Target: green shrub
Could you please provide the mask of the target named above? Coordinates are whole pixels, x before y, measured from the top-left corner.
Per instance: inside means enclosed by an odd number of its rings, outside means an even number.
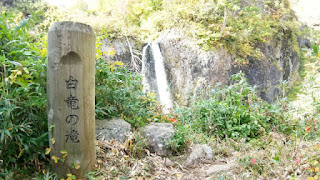
[[[140,76],[136,73],[132,72],[125,68],[121,62],[117,62],[109,63],[99,58],[96,63],[96,118],[100,119],[112,117],[116,117],[121,116],[125,118],[128,122],[137,127],[144,126],[148,119],[152,118],[157,110],[157,104],[155,99],[145,94],[142,89],[142,85]]]
[[[315,44],[317,43],[312,42],[311,45],[311,46],[313,50],[312,54],[315,56],[317,56],[319,53],[319,45]]]
[[[11,171],[21,170],[26,171],[32,169],[40,168],[46,158],[45,157],[44,150],[48,145],[47,121],[46,112],[46,74],[45,55],[43,56],[41,49],[44,47],[39,43],[40,35],[30,35],[30,28],[39,20],[34,16],[23,20],[17,24],[19,14],[12,14],[8,12],[3,12],[0,17],[0,110],[0,159],[3,163],[0,169],[0,179]],[[14,173],[16,178],[19,177],[19,174]]]
[[[189,135],[190,135],[190,130],[191,130],[188,124],[180,125],[182,124],[175,124],[175,132],[171,139],[168,143],[168,145],[173,152],[177,154],[178,154],[184,151],[188,146],[189,140],[191,139]]]
[[[278,105],[271,105],[259,98],[256,93],[254,88],[248,85],[243,73],[232,75],[233,84],[227,87],[216,86],[208,93],[204,93],[199,96],[195,96],[190,106],[185,108],[177,109],[176,113],[180,118],[182,124],[189,124],[191,128],[195,131],[205,132],[209,135],[219,136],[221,138],[229,137],[234,139],[245,138],[249,139],[258,137],[265,133],[275,129],[282,131],[290,131],[290,126],[286,124],[283,114],[284,108]]]

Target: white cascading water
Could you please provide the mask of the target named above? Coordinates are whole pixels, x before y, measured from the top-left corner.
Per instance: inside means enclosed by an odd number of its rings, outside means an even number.
[[[160,48],[158,43],[152,43],[151,46],[155,62],[156,81],[157,83],[158,90],[160,102],[160,104],[164,106],[164,113],[168,113],[171,111],[169,110],[173,108],[173,105],[170,94],[168,83],[163,60],[163,57],[161,53]]]
[[[142,67],[141,71],[142,77],[143,85],[146,90],[150,90],[151,88],[148,82],[147,71],[150,70],[146,68],[147,58],[146,52],[149,45],[151,49],[154,61],[154,65],[156,82],[159,98],[160,104],[164,107],[163,111],[165,114],[170,112],[170,109],[173,109],[173,103],[171,97],[166,74],[163,59],[163,57],[161,53],[160,48],[158,43],[152,43],[147,45],[143,48]]]
[[[144,45],[142,52],[142,64],[141,73],[142,79],[143,91],[145,92],[150,91],[150,87],[148,83],[148,81],[146,75],[147,72],[145,72],[149,70],[146,68],[147,58],[146,54],[147,48],[149,45],[149,44],[145,46]]]

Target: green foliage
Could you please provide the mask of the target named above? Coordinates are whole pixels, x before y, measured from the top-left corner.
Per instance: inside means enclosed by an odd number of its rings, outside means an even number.
[[[141,1],[137,1],[134,3],[130,3],[128,6],[128,13],[126,18],[128,18],[128,21],[134,23],[133,25],[141,26],[141,22],[146,19],[148,18],[148,16],[161,8],[162,1],[160,0],[143,0]]]
[[[17,16],[8,12],[3,12],[0,17],[0,62],[1,60],[0,72],[0,158],[3,162],[3,168],[0,169],[0,178],[3,177],[7,168],[12,169],[9,171],[14,171],[21,168],[25,170],[38,168],[43,164],[38,162],[45,159],[44,149],[48,146],[47,121],[46,112],[46,76],[45,55],[43,56],[41,49],[45,48],[38,42],[42,37],[38,35],[31,34],[30,29],[35,23],[39,21],[34,15],[17,23]],[[15,177],[20,177],[17,173]]]
[[[234,139],[247,138],[245,139],[256,138],[275,128],[283,132],[287,132],[291,130],[291,126],[288,126],[283,115],[284,108],[277,105],[271,105],[261,99],[257,96],[254,88],[248,85],[242,73],[232,76],[233,84],[224,88],[218,85],[209,93],[194,97],[193,103],[189,107],[185,108],[177,109],[177,114],[181,119],[181,124],[188,124],[193,130],[207,133],[209,135],[219,136],[219,137],[224,138],[229,137]]]
[[[147,96],[142,90],[142,85],[141,80],[139,74],[131,72],[121,65],[124,65],[120,62],[109,63],[99,58],[96,63],[96,118],[101,119],[116,116],[123,116],[126,120],[132,124],[137,127],[144,126],[148,118],[152,118],[157,111],[156,104],[154,97]]]
[[[183,125],[179,124],[176,124],[175,127],[175,132],[173,136],[169,142],[168,145],[169,145],[171,150],[178,154],[179,153],[183,152],[188,146],[190,131],[191,130],[189,125],[187,124]]]
[[[311,46],[313,50],[312,54],[316,56],[319,54],[319,45],[318,45],[313,42],[312,41]]]
[[[129,36],[137,37],[142,40],[151,40],[157,38],[160,33],[168,29],[173,29],[177,28],[194,39],[206,50],[223,47],[235,56],[238,62],[244,64],[248,63],[246,58],[253,57],[260,59],[262,55],[257,45],[264,43],[270,43],[283,37],[285,32],[290,34],[294,48],[298,50],[298,45],[294,37],[300,32],[299,27],[294,15],[288,6],[287,0],[258,2],[256,1],[232,0],[228,1],[204,1],[156,0],[151,0],[135,1],[121,0],[121,6],[110,0],[106,4],[111,5],[104,12],[109,15],[113,12],[119,12],[119,8],[124,9],[121,13],[112,13],[108,27],[112,27],[112,29],[120,31],[120,34],[131,35]],[[117,19],[117,21],[112,20]]]
[[[49,29],[54,22],[61,21],[66,21],[70,20],[70,14],[71,12],[65,9],[63,9],[53,6],[51,6],[47,4],[39,4],[37,7],[37,9],[42,13],[41,15],[42,19],[41,23],[37,24],[36,28],[41,32],[46,33],[47,33]]]

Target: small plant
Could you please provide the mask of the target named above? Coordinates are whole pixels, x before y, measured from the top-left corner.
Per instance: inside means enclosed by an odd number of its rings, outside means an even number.
[[[180,125],[176,124],[175,128],[175,132],[173,136],[169,142],[168,141],[168,146],[170,146],[170,149],[177,154],[182,153],[188,146],[189,139],[188,138],[190,133],[190,129],[189,125]]]
[[[313,42],[311,44],[312,51],[313,50],[312,54],[315,56],[318,56],[319,52],[319,45]]]
[[[146,152],[145,151],[147,148],[147,144],[146,139],[140,134],[142,133],[135,133],[134,138],[134,142],[132,142],[132,148],[131,153],[133,157],[135,157],[142,158],[146,156]]]

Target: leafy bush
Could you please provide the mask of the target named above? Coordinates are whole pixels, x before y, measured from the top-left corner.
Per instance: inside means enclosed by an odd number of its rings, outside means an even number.
[[[170,148],[174,153],[178,154],[182,152],[188,147],[188,143],[191,138],[190,136],[189,138],[190,132],[190,128],[188,124],[180,125],[182,124],[175,124],[175,132],[171,139],[168,143],[168,145]]]
[[[276,105],[271,105],[261,99],[256,95],[255,88],[249,86],[243,74],[241,73],[232,76],[233,84],[227,87],[216,86],[209,93],[205,93],[199,96],[194,97],[193,103],[191,103],[190,107],[178,109],[176,113],[180,118],[182,124],[189,124],[193,130],[207,133],[209,135],[214,135],[223,138],[230,137],[234,139],[245,138],[249,139],[258,137],[266,132],[270,131],[274,128],[281,131],[290,131],[291,126],[287,125],[282,112],[286,109]]]
[[[0,158],[4,168],[0,168],[0,174],[5,173],[4,170],[8,172],[18,170],[19,168],[27,170],[40,167],[45,157],[44,150],[48,145],[47,121],[46,112],[46,77],[45,54],[41,53],[43,48],[39,42],[41,35],[31,35],[30,28],[39,20],[34,16],[23,20],[17,24],[17,18],[22,17],[19,14],[15,15],[8,12],[3,12],[0,17],[0,86]],[[17,173],[14,177],[20,177]]]
[[[96,118],[101,119],[116,116],[121,116],[125,118],[130,123],[137,127],[143,126],[147,122],[149,118],[153,118],[153,116],[157,110],[157,104],[155,99],[145,94],[142,90],[142,85],[141,80],[139,74],[131,72],[127,69],[123,67],[121,62],[107,62],[99,58],[96,63]]]
[[[317,56],[319,53],[319,45],[318,45],[313,42],[312,41],[311,46],[313,50],[312,54],[315,56]]]

